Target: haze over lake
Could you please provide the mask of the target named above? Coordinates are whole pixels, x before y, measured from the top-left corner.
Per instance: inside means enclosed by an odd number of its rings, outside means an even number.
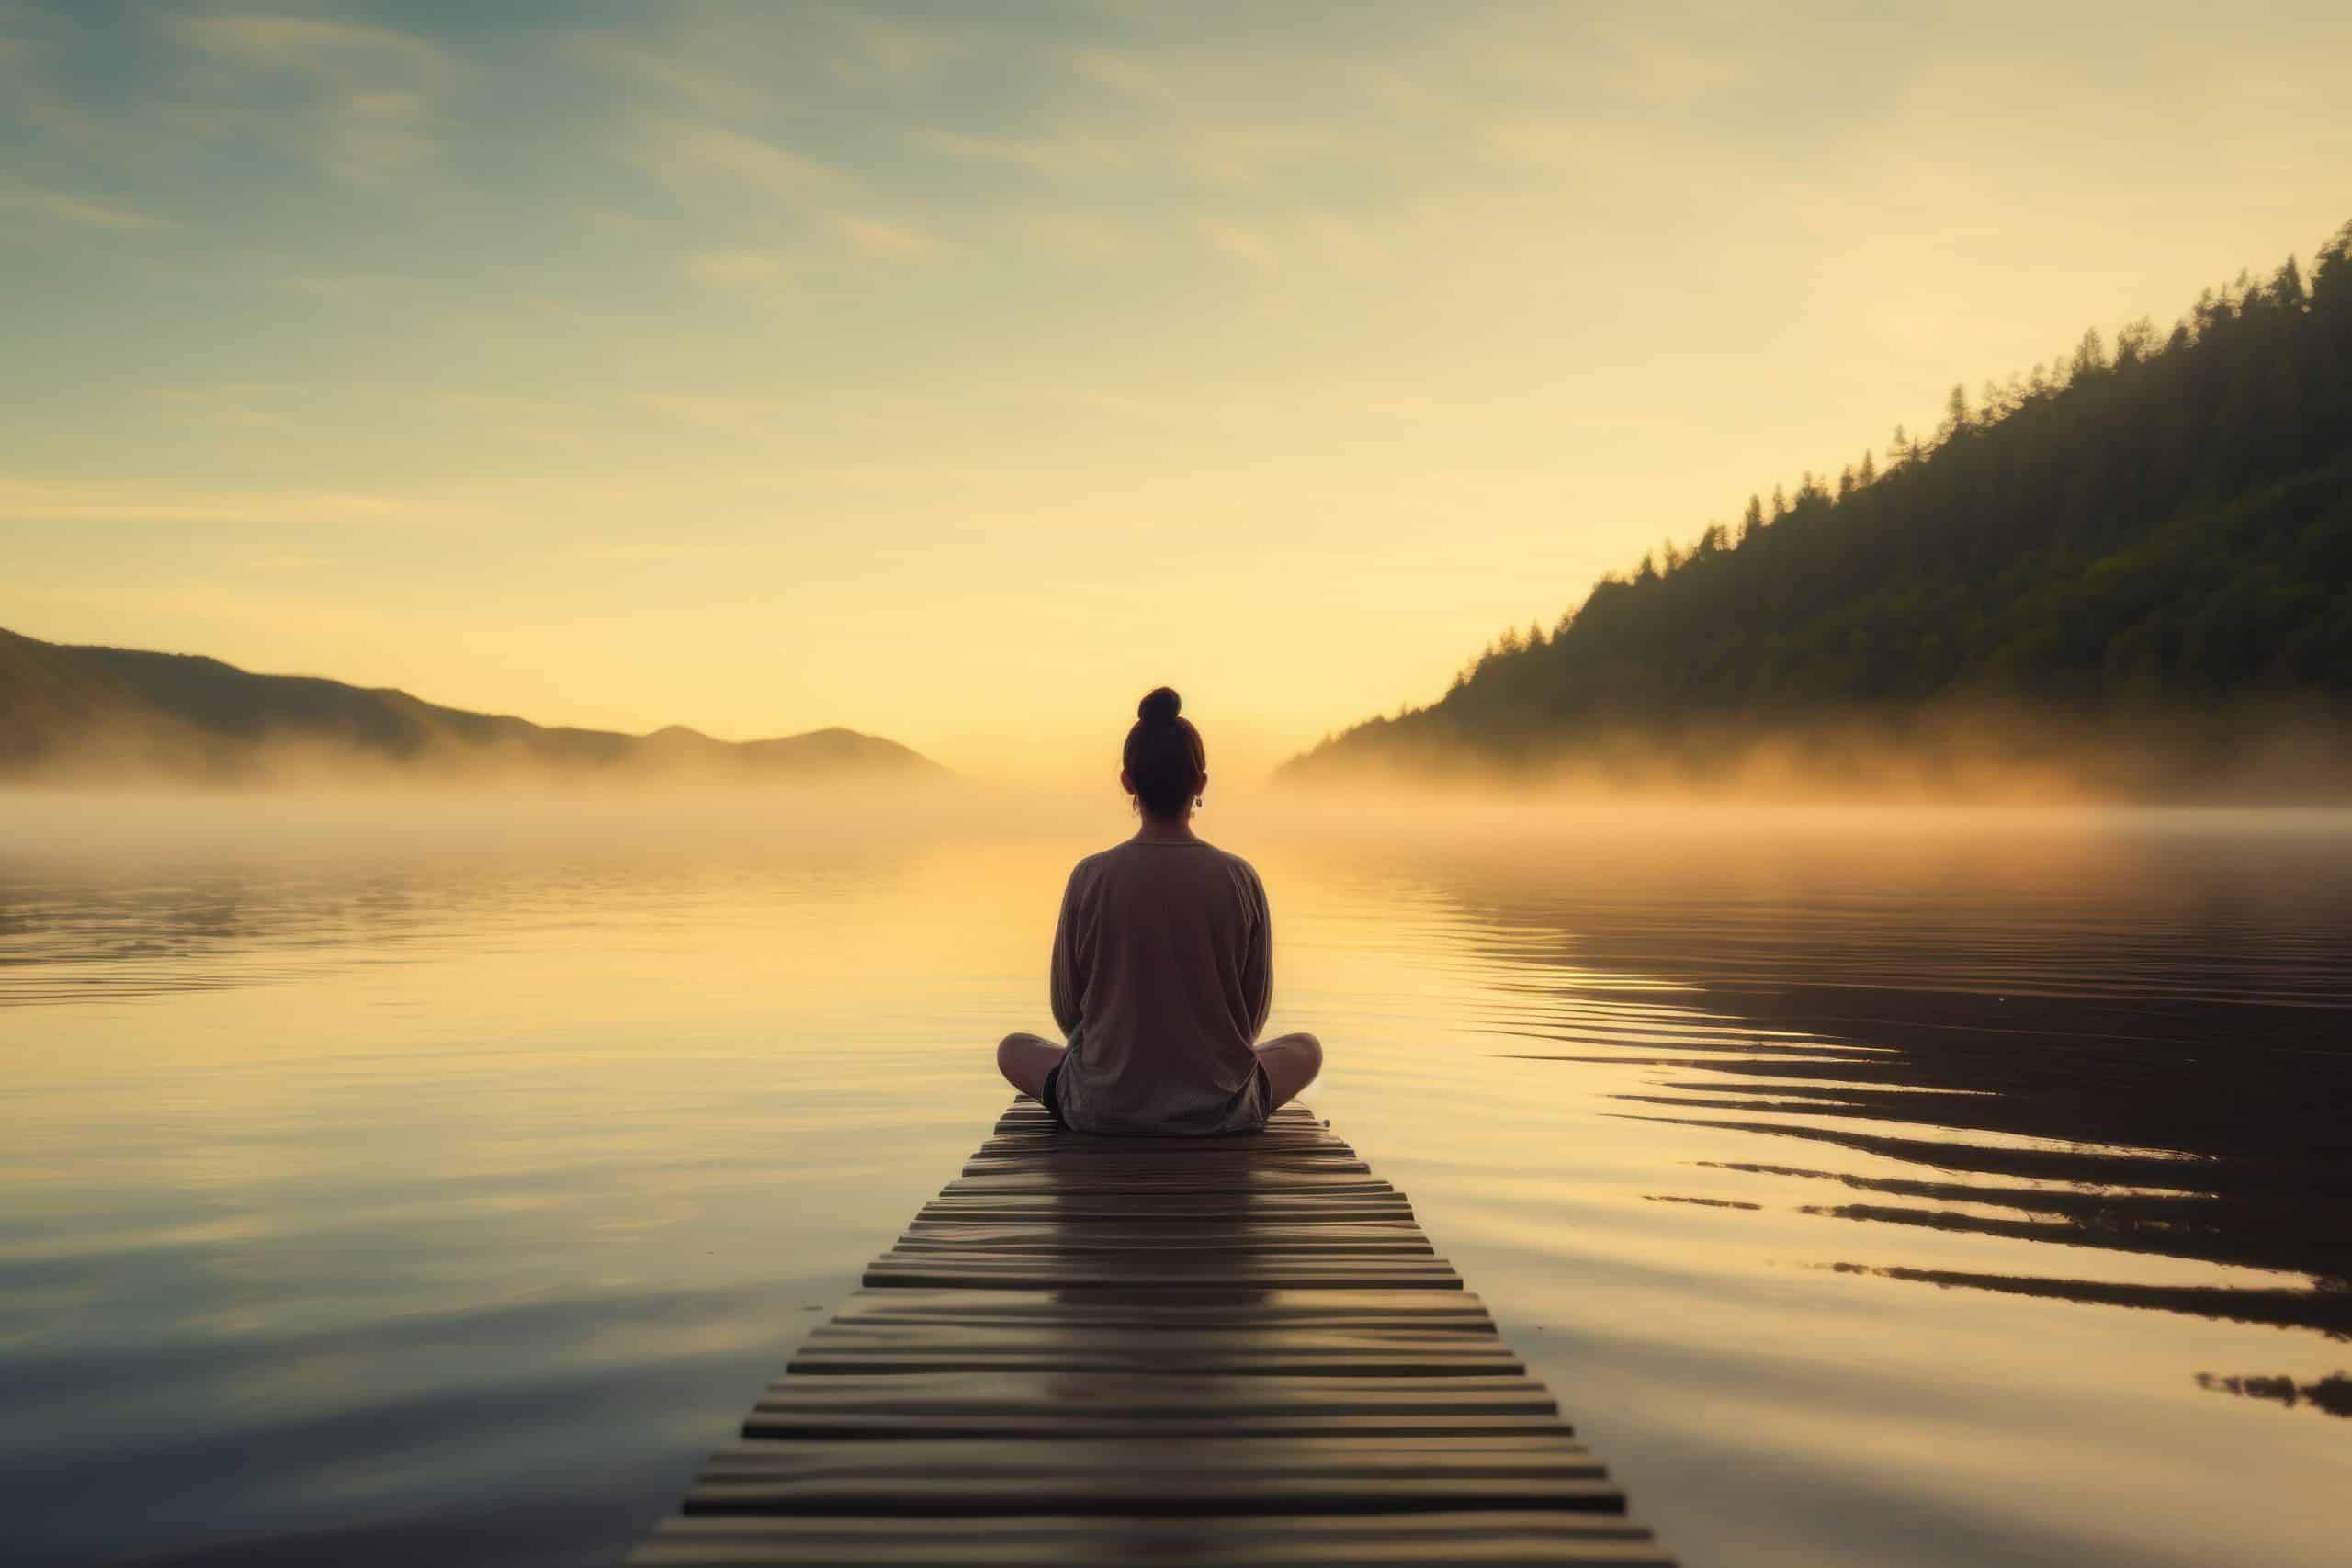
[[[2333,813],[1620,810],[1483,807],[1335,813],[1212,803],[1201,829],[1261,867],[1278,929],[1275,1028],[1316,1029],[1331,1066],[1307,1099],[1389,1177],[1672,1547],[1691,1563],[2329,1563],[2342,1540],[2322,1501],[2352,1484],[2342,1110],[2352,1089],[2352,817]],[[386,1561],[610,1562],[664,1509],[759,1385],[964,1155],[1004,1097],[989,1049],[1006,1030],[1045,1026],[1044,953],[1069,863],[1125,830],[1114,806],[996,798],[884,815],[732,797],[367,801],[17,795],[0,852],[0,1286],[1,1481],[18,1561]]]
[[[1588,1547],[1682,1568],[2345,1568],[2352,1483],[2352,4],[940,4],[938,0],[0,0],[0,1568],[611,1568],[633,1551],[1009,1561],[1511,1562]],[[1098,1142],[1216,1127],[1255,1141]]]

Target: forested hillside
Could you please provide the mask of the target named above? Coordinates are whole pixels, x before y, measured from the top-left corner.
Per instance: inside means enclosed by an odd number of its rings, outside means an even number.
[[[1886,454],[1748,502],[1742,520],[1645,558],[1630,576],[1605,578],[1553,628],[1505,633],[1435,705],[1359,725],[1285,766],[1292,778],[1336,773],[1360,763],[1418,771],[1544,764],[1600,736],[1701,725],[1713,728],[1997,705],[2105,720],[2209,720],[2223,711],[2290,706],[2343,716],[2352,703],[2352,223],[2319,251],[2309,279],[2291,258],[2272,276],[2210,292],[2167,333],[2142,320],[2106,341],[2087,332],[2067,362],[1985,387],[1973,400],[1958,386],[1933,434],[1897,433]]]

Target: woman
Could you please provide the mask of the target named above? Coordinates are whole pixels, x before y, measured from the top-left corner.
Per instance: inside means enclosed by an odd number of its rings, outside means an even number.
[[[1125,744],[1120,779],[1141,819],[1134,838],[1078,863],[1064,895],[1052,953],[1050,1000],[1068,1047],[1025,1032],[1008,1035],[998,1047],[999,1069],[1014,1087],[1037,1098],[1055,1119],[1079,1131],[1107,1134],[1209,1134],[1253,1132],[1317,1077],[1323,1054],[1315,1036],[1298,1032],[1257,1044],[1272,1002],[1271,920],[1263,885],[1248,863],[1197,838],[1189,825],[1206,785],[1204,747],[1173,690],[1162,687],[1145,696]]]

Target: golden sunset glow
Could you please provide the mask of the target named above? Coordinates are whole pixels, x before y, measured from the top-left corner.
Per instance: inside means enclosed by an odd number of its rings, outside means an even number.
[[[2051,359],[2090,325],[2172,311],[2243,265],[2311,249],[2340,217],[2352,128],[2340,77],[2352,30],[2342,6],[2279,6],[2254,24],[2192,7],[1977,7],[1942,16],[1815,6],[1724,16],[1708,7],[1070,7],[1046,12],[875,6],[150,7],[17,5],[0,9],[0,257],[13,310],[0,383],[0,625],[45,639],[189,650],[554,722],[644,731],[674,721],[735,739],[848,724],[993,777],[1067,776],[1159,680],[1181,684],[1227,769],[1253,773],[1346,723],[1437,694],[1501,626],[1546,622],[1659,541],[1736,517],[1745,496],[1883,443],[1892,416],[1930,423],[1944,389]]]

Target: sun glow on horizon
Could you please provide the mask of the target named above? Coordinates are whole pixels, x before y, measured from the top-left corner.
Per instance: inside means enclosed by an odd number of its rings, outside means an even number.
[[[258,9],[26,3],[0,6],[0,262],[18,330],[0,373],[0,626],[40,638],[208,653],[250,669],[400,687],[435,704],[639,733],[675,722],[733,739],[848,725],[987,776],[1036,781],[1104,770],[1140,692],[1173,682],[1238,780],[1369,714],[1430,700],[1499,627],[1552,621],[1606,572],[1934,414],[1951,383],[2007,374],[2143,312],[2166,322],[2211,282],[2312,249],[2341,218],[2352,118],[2335,75],[2352,50],[2352,15],[2312,3],[2217,20],[2193,7],[1978,8],[1936,18],[1811,6],[1741,21],[1702,7],[1067,7],[995,16],[909,6],[502,6],[478,15],[349,2]]]

